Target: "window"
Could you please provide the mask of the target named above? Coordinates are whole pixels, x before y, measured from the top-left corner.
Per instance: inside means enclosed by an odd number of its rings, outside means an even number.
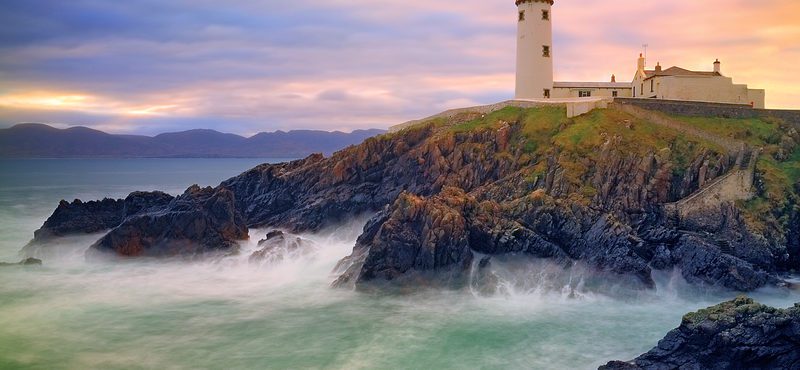
[[[580,90],[578,96],[581,97],[591,97],[591,91],[587,90]]]
[[[544,45],[543,48],[543,57],[550,57],[550,46]]]
[[[542,20],[550,20],[550,12],[547,10],[542,10]]]
[[[544,89],[543,92],[543,97],[549,99],[550,97],[550,89]]]
[[[618,91],[612,91],[612,97],[618,97]]]
[[[643,95],[644,95],[644,84],[642,83],[640,87],[640,94]]]
[[[654,80],[651,80],[651,92],[654,92]]]
[[[636,89],[634,85],[633,90],[633,97],[637,96],[636,95]]]
[[[524,11],[520,11],[519,14],[519,21],[524,21],[525,19],[525,13]]]

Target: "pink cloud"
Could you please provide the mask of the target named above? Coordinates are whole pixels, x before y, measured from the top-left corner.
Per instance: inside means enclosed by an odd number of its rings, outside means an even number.
[[[0,100],[48,90],[62,96],[90,96],[98,103],[90,108],[76,104],[66,117],[101,112],[104,126],[120,131],[134,131],[173,120],[176,125],[208,125],[224,131],[247,132],[294,128],[349,129],[385,126],[428,115],[461,104],[487,103],[512,97],[515,51],[516,8],[511,0],[464,0],[457,2],[410,0],[331,0],[323,3],[301,0],[279,3],[232,0],[228,11],[267,16],[279,11],[303,22],[307,13],[310,23],[252,25],[245,22],[222,24],[202,21],[189,36],[141,38],[124,33],[62,43],[33,43],[1,48],[0,75],[4,82]],[[722,0],[657,2],[636,0],[557,0],[553,11],[555,38],[554,51],[556,80],[607,81],[612,73],[621,81],[631,79],[642,43],[649,43],[649,62],[709,71],[715,58],[723,61],[723,71],[737,82],[767,90],[767,107],[800,109],[800,21],[800,2],[795,0]],[[8,124],[31,119],[32,106],[0,106],[0,119]],[[186,8],[213,7],[216,2],[203,0],[186,3]],[[104,75],[85,67],[83,63],[95,63],[106,70]],[[47,119],[54,117],[53,107],[48,107]],[[313,23],[329,15],[331,22]],[[76,69],[81,70],[83,78],[74,78]]]

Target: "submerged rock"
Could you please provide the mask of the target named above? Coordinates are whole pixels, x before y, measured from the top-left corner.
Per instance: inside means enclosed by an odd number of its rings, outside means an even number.
[[[30,266],[34,265],[38,266],[42,265],[42,261],[40,259],[32,258],[27,258],[17,263],[12,263],[0,262],[0,266]]]
[[[118,255],[127,257],[146,256],[193,256],[213,252],[226,252],[235,251],[238,247],[237,241],[248,239],[248,231],[243,218],[235,207],[233,194],[225,188],[201,188],[196,185],[189,188],[181,195],[173,199],[167,206],[139,212],[129,217],[94,244],[89,251],[111,252]]]
[[[602,370],[674,369],[800,369],[800,303],[789,309],[776,309],[759,304],[748,298],[740,297],[734,300],[692,313],[685,315],[680,327],[670,332],[650,351],[629,362],[613,361],[599,368]]]
[[[317,250],[317,246],[313,241],[297,236],[288,235],[281,231],[276,230],[267,233],[266,238],[259,241],[258,246],[260,249],[252,253],[249,258],[250,263],[276,263],[290,258],[310,255]]]

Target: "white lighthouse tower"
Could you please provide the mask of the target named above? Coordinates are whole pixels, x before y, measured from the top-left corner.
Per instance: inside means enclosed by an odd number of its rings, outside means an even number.
[[[518,8],[518,30],[516,76],[516,89],[515,98],[520,99],[545,99],[549,98],[553,89],[553,60],[552,37],[552,17],[551,8],[554,3],[554,0],[515,0]]]

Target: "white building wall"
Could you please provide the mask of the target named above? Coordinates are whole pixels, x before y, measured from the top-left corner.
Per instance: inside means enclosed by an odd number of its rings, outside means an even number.
[[[554,50],[552,40],[552,27],[553,17],[550,0],[524,0],[518,3],[518,12],[524,13],[524,19],[518,21],[516,92],[515,96],[519,99],[540,99],[544,97],[544,90],[550,90],[552,95],[553,83],[553,60]],[[549,58],[543,55],[543,46],[549,47]],[[548,11],[548,20],[543,19],[543,11]]]
[[[591,91],[591,97],[613,97],[613,91],[617,91],[617,97],[632,97],[632,90],[629,88],[596,88],[592,87],[588,88],[563,88],[555,87],[552,91],[551,98],[578,98],[580,91]]]
[[[748,89],[748,100],[752,103],[754,108],[759,109],[765,109],[765,96],[766,94],[764,89]]]
[[[682,100],[742,104],[751,104],[756,108],[765,108],[764,90],[749,90],[746,85],[733,84],[732,78],[721,76],[712,77],[706,76],[665,76],[653,78],[644,82],[645,86],[645,97],[655,96],[660,99]],[[649,89],[652,80],[655,91],[651,93]]]

